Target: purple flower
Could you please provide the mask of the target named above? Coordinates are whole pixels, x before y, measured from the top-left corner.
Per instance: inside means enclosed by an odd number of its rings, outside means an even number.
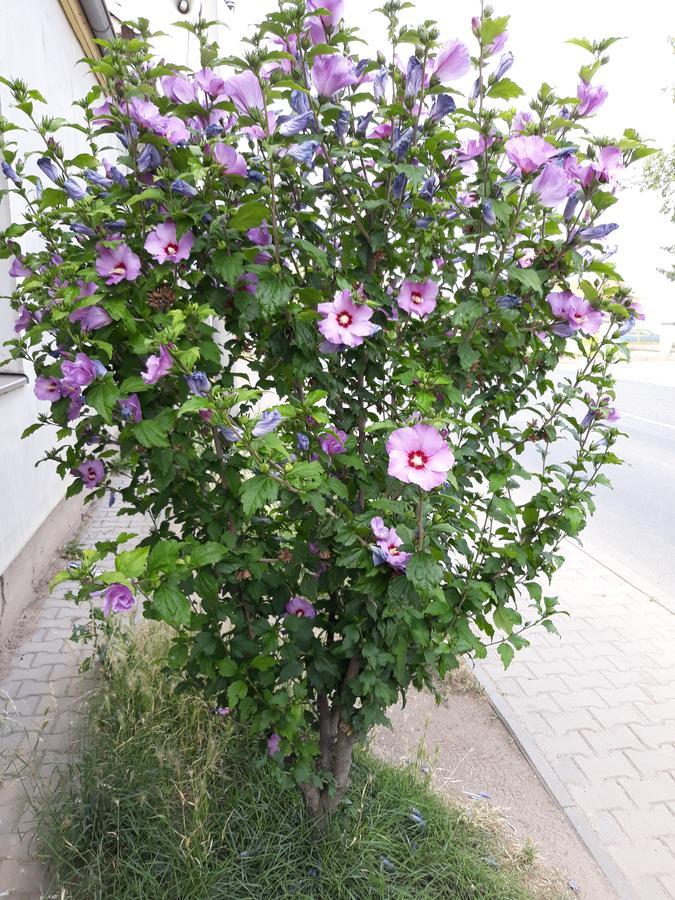
[[[310,110],[293,116],[284,116],[279,119],[278,132],[283,136],[287,137],[296,135],[310,128],[314,123],[314,115]]]
[[[254,437],[262,436],[270,433],[276,429],[282,420],[282,414],[276,409],[264,411],[260,419],[253,428],[252,433]]]
[[[113,181],[123,187],[128,188],[128,181],[124,174],[120,171],[118,167],[111,165],[105,160],[103,160],[106,173]]]
[[[159,355],[152,355],[147,359],[145,371],[141,373],[142,380],[147,384],[155,384],[171,370],[173,364],[173,360],[167,347],[162,344],[159,349]]]
[[[514,117],[511,126],[511,135],[518,136],[526,129],[527,125],[533,121],[533,117],[531,113],[526,111],[519,111]]]
[[[206,397],[210,390],[211,385],[208,378],[204,372],[200,371],[195,371],[190,375],[185,377],[188,388],[194,395],[201,397]]]
[[[113,613],[124,612],[128,611],[134,606],[135,600],[131,591],[126,585],[119,583],[111,583],[104,592],[103,612],[106,617]]]
[[[495,82],[501,79],[511,67],[514,61],[514,56],[512,52],[508,52],[501,57],[501,58],[498,66],[493,76]]]
[[[623,168],[623,153],[618,147],[612,146],[605,146],[598,153],[598,161],[592,166],[601,182],[608,182],[612,181],[617,169]]]
[[[103,278],[108,285],[120,283],[124,280],[135,281],[140,274],[141,264],[139,257],[125,244],[121,243],[112,248],[105,247],[101,245],[97,245],[98,255],[96,261],[96,271]]]
[[[307,20],[309,26],[311,39],[314,44],[324,43],[326,40],[326,30],[334,30],[344,15],[344,0],[311,0],[307,0],[307,11],[311,12],[321,8],[329,11],[329,14],[325,14],[317,17],[312,17]]]
[[[496,37],[485,49],[486,54],[489,56],[493,55],[501,50],[505,45],[508,39],[508,31],[504,31]]]
[[[213,99],[226,92],[225,87],[225,83],[221,77],[208,68],[204,68],[199,72],[195,74],[195,84],[207,95]]]
[[[496,299],[497,306],[502,309],[514,309],[522,306],[522,298],[513,294],[506,294]]]
[[[73,470],[80,476],[85,487],[92,489],[96,487],[102,482],[105,475],[105,470],[103,462],[99,460],[86,460]]]
[[[165,95],[175,103],[186,104],[197,100],[197,86],[184,77],[179,75],[161,76],[160,82]]]
[[[234,147],[223,143],[217,143],[211,149],[211,153],[214,159],[223,167],[225,175],[234,175],[243,177],[247,177],[248,169],[244,157],[236,151]]]
[[[151,144],[144,144],[137,158],[137,167],[140,172],[155,172],[160,166],[162,161],[161,156],[157,148]]]
[[[41,157],[37,162],[38,168],[52,181],[56,183],[59,179],[59,174],[52,160],[47,157]]]
[[[412,144],[413,130],[411,127],[406,129],[396,137],[391,148],[394,155],[399,160],[403,159],[409,151]]]
[[[331,343],[339,346],[356,347],[363,343],[365,338],[371,336],[380,328],[370,321],[373,315],[373,310],[366,305],[358,305],[353,302],[351,292],[347,289],[337,294],[336,298],[330,302],[320,303],[317,308],[321,318],[318,327],[322,335]]]
[[[556,149],[542,138],[538,136],[521,136],[509,138],[506,143],[506,151],[509,161],[520,169],[523,174],[529,174],[534,172],[556,154]]]
[[[351,119],[349,111],[341,108],[338,114],[335,124],[335,128],[336,136],[341,140],[347,135]]]
[[[172,182],[171,187],[172,192],[185,197],[192,198],[197,196],[197,189],[182,179],[177,179]]]
[[[229,707],[218,707],[214,710],[216,714],[222,717],[227,717],[230,713],[231,711]]]
[[[373,79],[373,91],[374,99],[379,102],[385,98],[386,89],[389,79],[389,71],[383,66],[375,75]]]
[[[310,441],[308,436],[302,433],[298,433],[296,436],[296,440],[297,446],[299,451],[304,452],[308,450],[310,445]]]
[[[112,319],[106,310],[98,306],[94,305],[79,308],[73,311],[69,315],[69,321],[72,323],[79,323],[80,327],[83,331],[92,331],[106,326],[111,323]]]
[[[86,194],[86,190],[79,185],[74,179],[69,177],[63,183],[63,187],[70,199],[77,201],[82,199]]]
[[[490,226],[495,226],[497,219],[492,204],[491,200],[486,200],[481,203],[481,215],[486,224]]]
[[[286,604],[286,612],[297,617],[312,618],[316,617],[316,610],[309,600],[302,596],[296,595]]]
[[[532,193],[537,195],[537,199],[540,204],[552,209],[565,200],[574,191],[574,185],[563,167],[555,164],[546,164],[532,184]]]
[[[602,313],[594,309],[588,301],[568,291],[561,292],[550,292],[546,298],[554,315],[560,319],[566,320],[566,323],[573,332],[579,331],[587,335],[597,333],[602,323]],[[570,336],[564,334],[558,336]]]
[[[34,319],[33,315],[29,309],[25,304],[21,304],[18,311],[19,314],[15,322],[14,331],[18,333],[26,329],[33,323]]]
[[[256,109],[264,110],[264,102],[259,80],[252,71],[245,71],[226,80],[223,85],[222,92],[231,99],[240,113],[247,114]]]
[[[429,121],[436,124],[449,114],[455,111],[457,105],[451,95],[447,94],[438,94],[429,114]]]
[[[123,420],[135,423],[140,422],[142,418],[142,412],[140,402],[138,395],[134,393],[125,398],[121,398],[118,402],[120,410],[120,414]]]
[[[349,58],[339,53],[316,56],[312,67],[312,79],[320,97],[328,99],[346,87],[355,84],[358,80],[354,64]]]
[[[619,227],[617,223],[609,223],[607,224],[595,226],[580,230],[576,235],[586,241],[600,240],[605,238]]]
[[[299,144],[292,145],[287,151],[287,155],[306,165],[312,164],[317,150],[319,146],[318,142],[314,140],[310,140]]]
[[[419,423],[412,427],[399,428],[391,434],[385,446],[389,455],[388,474],[404,482],[418,485],[424,490],[430,490],[441,485],[445,482],[449,470],[455,462],[454,456],[448,445],[437,429],[432,426]]]
[[[12,277],[27,277],[33,275],[33,271],[22,262],[19,257],[13,259],[9,269],[9,275]]]
[[[398,306],[408,313],[421,319],[427,318],[436,307],[439,285],[431,279],[428,279],[423,282],[418,282],[406,279],[402,284],[397,299]]]
[[[77,222],[70,225],[70,229],[74,234],[85,237],[94,237],[96,233],[92,228],[82,223]]]
[[[376,539],[377,546],[373,553],[373,562],[376,566],[385,563],[394,569],[400,571],[405,569],[412,555],[408,552],[402,552],[399,548],[403,542],[394,529],[386,527],[381,517],[374,517],[371,521],[371,528]]]
[[[64,384],[80,388],[89,386],[100,374],[97,361],[90,359],[85,353],[77,353],[73,361],[65,361],[61,364],[61,368]]]
[[[160,132],[172,145],[187,144],[190,140],[190,132],[183,121],[179,117],[173,116],[169,116],[164,118]]]
[[[579,100],[577,107],[577,112],[580,117],[591,115],[600,108],[608,96],[608,92],[605,87],[600,85],[594,86],[582,79],[577,88],[577,96]]]
[[[132,97],[130,101],[122,105],[125,112],[136,123],[150,130],[154,130],[159,122],[161,122],[161,116],[158,108],[153,102],[142,99],[138,97]]]
[[[217,429],[223,437],[230,443],[235,443],[240,440],[243,434],[242,430],[236,426],[229,427],[227,426],[221,426]]]
[[[21,185],[21,179],[13,168],[4,160],[0,166],[0,167],[4,175],[16,185],[19,186]]]
[[[405,79],[405,95],[410,98],[415,97],[420,93],[423,80],[423,74],[422,65],[418,58],[412,55],[408,62]]]
[[[471,63],[468,48],[460,41],[455,39],[445,43],[441,49],[434,63],[433,73],[443,85],[462,77],[469,71]]]
[[[47,401],[52,403],[58,401],[63,396],[61,387],[61,383],[56,377],[38,376],[34,386],[34,394],[38,399]]]
[[[102,175],[91,169],[84,169],[84,177],[92,184],[103,189],[107,189],[113,186],[113,179],[107,176]]]
[[[319,443],[323,451],[330,456],[334,456],[345,452],[346,448],[346,442],[348,438],[347,433],[339,429],[331,429],[331,431],[323,433],[319,437]]]
[[[407,174],[403,173],[399,173],[394,178],[392,186],[392,192],[394,199],[400,200],[403,196],[408,182]]]
[[[281,743],[281,739],[279,735],[273,732],[268,739],[267,743],[268,753],[271,757],[279,751]]]
[[[156,226],[154,230],[146,237],[144,247],[155,259],[159,263],[169,262],[176,263],[189,258],[193,243],[193,233],[189,230],[185,231],[182,236],[178,239],[175,223],[169,220]]]
[[[272,245],[272,238],[267,225],[264,221],[261,226],[249,229],[246,233],[249,240],[254,244],[262,247]]]

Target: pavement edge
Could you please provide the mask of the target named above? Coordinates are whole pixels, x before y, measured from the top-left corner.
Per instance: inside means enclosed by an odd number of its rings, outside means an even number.
[[[520,721],[516,712],[499,690],[496,683],[486,670],[480,667],[475,667],[473,673],[484,689],[493,708],[552,798],[559,806],[568,819],[582,842],[590,852],[621,900],[633,900],[635,894],[616,864],[597,838],[587,818],[575,804],[566,788],[526,730]]]

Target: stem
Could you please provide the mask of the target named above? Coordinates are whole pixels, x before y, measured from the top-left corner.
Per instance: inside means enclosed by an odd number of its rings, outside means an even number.
[[[421,487],[420,486],[417,508],[418,537],[417,540],[417,551],[419,552],[423,549],[424,535],[424,495]]]

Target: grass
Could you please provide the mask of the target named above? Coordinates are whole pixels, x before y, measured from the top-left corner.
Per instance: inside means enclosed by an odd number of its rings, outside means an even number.
[[[349,798],[319,839],[304,815],[298,793],[277,787],[259,752],[232,723],[213,715],[202,702],[185,695],[170,697],[170,688],[153,657],[159,645],[151,634],[133,657],[111,661],[109,674],[92,700],[81,755],[40,800],[38,833],[40,854],[54,869],[53,889],[69,900],[230,900],[287,898],[325,900],[377,898],[525,900],[532,897],[518,868],[500,852],[497,836],[474,821],[464,808],[448,806],[434,794],[415,769],[394,769],[361,752],[356,761]],[[410,819],[414,807],[426,822],[422,827]]]

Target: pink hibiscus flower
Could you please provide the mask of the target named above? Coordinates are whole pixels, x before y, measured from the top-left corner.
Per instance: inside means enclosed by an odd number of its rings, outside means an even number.
[[[172,367],[173,361],[168,349],[165,345],[160,345],[159,351],[159,355],[152,355],[147,359],[146,366],[146,371],[141,373],[142,380],[147,384],[154,384],[168,373]]]
[[[439,288],[438,284],[431,280],[420,282],[405,280],[402,285],[397,300],[398,306],[405,311],[424,320],[435,310]]]
[[[125,244],[121,243],[113,248],[98,246],[98,254],[95,265],[97,273],[104,279],[106,284],[117,284],[125,280],[134,281],[139,277],[141,266],[140,258]]]
[[[169,220],[156,226],[154,230],[146,237],[144,247],[155,259],[158,263],[171,262],[175,263],[189,258],[193,242],[193,234],[189,229],[178,239],[175,223]]]
[[[389,457],[388,474],[406,483],[418,484],[423,490],[430,490],[443,484],[454,461],[454,455],[437,429],[429,425],[417,424],[412,427],[399,428],[390,435],[386,447]]]
[[[318,311],[322,318],[318,324],[319,332],[332,344],[338,346],[356,347],[363,343],[365,337],[369,337],[378,331],[379,327],[370,321],[373,315],[373,310],[366,305],[358,305],[352,302],[350,290],[344,290],[337,295],[334,301],[318,304]]]

